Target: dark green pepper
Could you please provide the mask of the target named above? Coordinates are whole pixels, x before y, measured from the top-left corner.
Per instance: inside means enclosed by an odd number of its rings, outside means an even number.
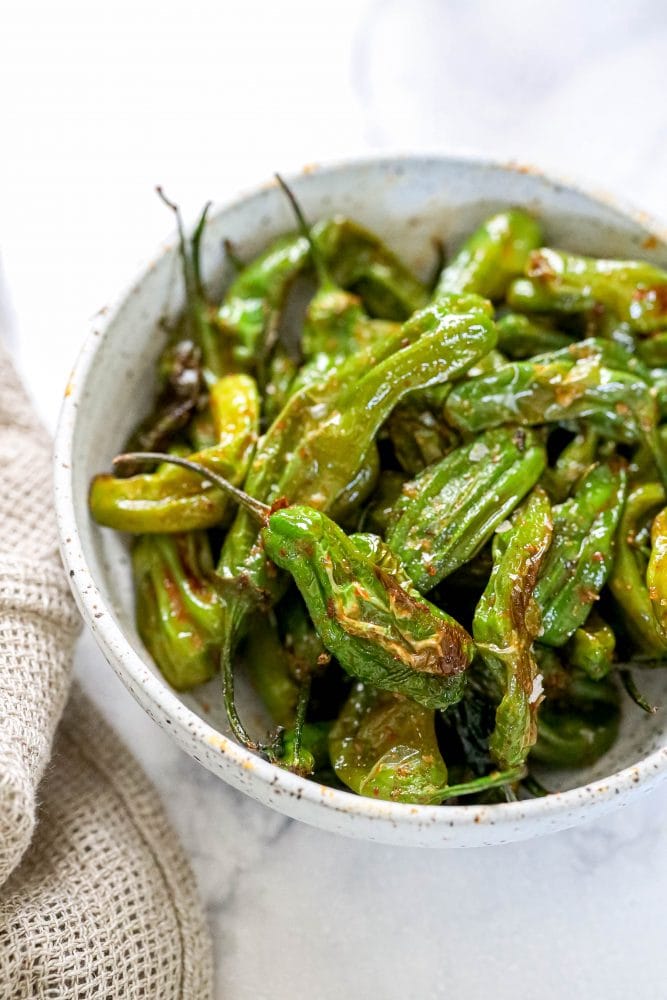
[[[552,646],[561,646],[586,620],[610,574],[613,561],[615,536],[622,513],[626,489],[626,474],[622,468],[614,470],[607,465],[597,465],[584,476],[572,497],[553,509],[553,540],[534,592],[534,598],[541,611],[542,627],[540,642]]]
[[[436,465],[430,466],[413,481],[404,485],[402,494],[396,506],[396,517],[387,535],[387,542],[400,558],[417,588],[425,593],[455,570],[473,558],[536,483],[546,464],[545,450],[533,433],[527,430],[502,428],[482,434],[471,443],[457,448]]]
[[[613,629],[600,618],[595,612],[591,612],[585,623],[578,627],[571,637],[566,649],[567,660],[570,666],[581,670],[593,680],[599,680],[611,672],[614,666],[614,656],[616,641]]]
[[[572,337],[556,329],[544,320],[538,321],[517,313],[507,313],[497,321],[498,339],[498,349],[512,360],[520,360],[568,347],[573,341]]]

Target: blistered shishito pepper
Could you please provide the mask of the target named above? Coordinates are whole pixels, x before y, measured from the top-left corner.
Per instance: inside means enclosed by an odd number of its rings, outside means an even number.
[[[89,505],[94,518],[102,525],[133,533],[179,532],[212,527],[222,523],[231,508],[230,500],[214,487],[207,487],[200,477],[185,469],[165,465],[154,472],[122,478],[104,474],[94,477],[90,488]],[[192,456],[194,461],[216,472],[238,486],[245,478],[257,440],[259,421],[259,396],[254,379],[246,375],[230,375],[218,380],[211,389],[210,404],[214,434],[217,444]]]
[[[449,785],[447,767],[439,748],[434,726],[434,712],[397,693],[378,690],[359,682],[353,689],[329,735],[329,752],[336,776],[356,793],[369,797],[392,801],[427,804],[437,804],[451,798],[478,793],[518,780],[522,771],[496,772],[463,784]]]
[[[610,678],[593,680],[581,671],[565,670],[552,649],[539,654],[540,668],[544,681],[545,699],[539,712],[537,741],[530,754],[530,760],[552,768],[580,767],[593,764],[611,747],[617,738],[620,720],[620,701],[618,689]]]
[[[136,590],[136,618],[139,635],[168,682],[178,690],[186,690],[210,679],[218,671],[222,624],[221,604],[213,578],[213,564],[207,537],[202,531],[184,534],[162,535],[146,535],[135,543],[132,553],[133,572]]]
[[[586,620],[611,572],[616,532],[622,514],[626,488],[626,474],[623,468],[614,469],[604,464],[593,467],[582,479],[572,497],[553,509],[553,539],[534,592],[534,598],[541,612],[542,626],[539,642],[552,646],[561,646]]]
[[[521,428],[507,429],[503,428],[480,435],[474,442],[459,447],[440,462],[427,468],[413,481],[404,485],[402,494],[396,505],[396,518],[387,535],[387,542],[400,558],[417,588],[425,593],[455,570],[473,558],[536,483],[546,464],[545,449],[532,432]]]
[[[476,608],[473,621],[473,636],[485,668],[482,673],[497,703],[495,726],[489,742],[490,755],[502,769],[523,765],[537,737],[537,711],[542,698],[541,680],[532,645],[541,630],[540,612],[534,597],[535,586],[551,542],[552,530],[551,508],[545,493],[537,487],[503,531],[496,534],[494,541],[494,561],[490,580]]]
[[[667,656],[667,637],[663,636],[655,617],[646,581],[647,558],[637,545],[638,536],[648,519],[665,504],[665,490],[661,484],[655,482],[639,485],[630,492],[618,527],[615,557],[609,585],[616,601],[623,613],[623,624],[639,649],[645,654],[659,658]]]
[[[523,272],[530,252],[540,245],[542,234],[539,224],[528,214],[518,209],[511,209],[499,213],[486,220],[465,242],[440,276],[434,297],[451,292],[474,292],[490,299],[497,299],[502,297],[512,279]]]
[[[465,680],[465,671],[472,658],[472,641],[464,629],[449,616],[424,600],[403,577],[385,567],[384,561],[390,554],[373,555],[365,542],[349,538],[327,516],[308,507],[297,505],[272,514],[261,535],[267,555],[280,567],[292,575],[301,593],[322,642],[349,674],[375,687],[405,694],[426,707],[445,707],[461,698]]]
[[[284,728],[294,724],[299,696],[299,683],[293,671],[293,662],[281,640],[278,630],[275,614],[271,611],[266,615],[257,613],[253,618],[241,650],[243,660],[247,667],[251,682],[274,723]]]
[[[525,269],[525,277],[519,278],[509,287],[507,298],[511,307],[523,312],[584,313],[601,305],[637,333],[650,333],[667,325],[667,273],[647,262],[609,260],[590,258],[547,248],[540,248],[530,253]]]
[[[493,373],[467,380],[454,387],[447,397],[445,415],[452,425],[467,433],[475,434],[487,428],[509,423],[536,425],[585,418],[591,427],[607,438],[626,443],[646,441],[663,476],[667,479],[667,461],[657,433],[658,409],[650,383],[640,375],[630,370],[635,364],[617,344],[592,338],[562,350],[521,362],[511,363]],[[606,360],[610,360],[619,367],[609,367]]]
[[[419,393],[410,396],[396,407],[385,426],[393,447],[396,459],[405,472],[411,475],[416,475],[426,467],[440,460],[455,447],[459,439],[457,434],[447,425],[442,416],[423,399],[423,394]]]
[[[667,643],[667,508],[662,508],[653,519],[651,530],[651,549],[646,576],[647,587],[658,629]]]
[[[593,680],[599,680],[613,670],[616,641],[613,629],[606,623],[593,611],[582,625],[578,627],[572,636],[566,648],[567,661],[570,666],[581,669]]]
[[[565,446],[556,460],[554,467],[546,469],[540,481],[554,501],[562,502],[569,496],[573,488],[589,468],[594,464],[599,440],[598,435],[594,429],[589,426],[584,426],[580,432]]]
[[[309,242],[302,233],[291,233],[281,237],[243,269],[230,286],[214,318],[214,322],[222,342],[231,353],[233,363],[248,371],[252,369],[265,344],[274,340],[288,293],[296,277],[308,267],[311,261]],[[335,280],[342,287],[356,286],[372,310],[390,319],[403,319],[426,302],[426,290],[376,236],[350,220],[339,216],[316,223],[312,230],[312,236]]]
[[[498,340],[498,349],[509,358],[513,360],[521,360],[567,347],[574,341],[572,337],[556,329],[545,320],[535,320],[519,313],[508,313],[497,320]]]

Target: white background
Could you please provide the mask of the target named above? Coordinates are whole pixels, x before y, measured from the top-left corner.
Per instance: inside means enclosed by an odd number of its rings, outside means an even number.
[[[95,312],[114,298],[171,228],[171,219],[151,191],[160,182],[191,218],[207,198],[222,201],[279,171],[374,150],[463,152],[533,161],[613,191],[667,217],[667,5],[659,0],[541,0],[343,0],[331,5],[298,0],[178,3],[6,0],[0,10],[0,318],[42,415],[53,429],[67,373]],[[249,998],[509,998],[658,1000],[667,995],[664,926],[667,885],[667,789],[594,826],[533,843],[486,851],[428,853],[347,842],[286,821],[230,791],[177,751],[138,709],[86,639],[77,665],[87,687],[120,729],[161,790],[193,861],[215,935],[220,997]]]

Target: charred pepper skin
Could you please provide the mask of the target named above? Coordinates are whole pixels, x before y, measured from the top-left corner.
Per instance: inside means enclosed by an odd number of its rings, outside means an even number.
[[[231,510],[230,500],[218,490],[203,483],[200,477],[184,469],[172,466],[164,466],[156,471],[123,478],[105,474],[94,477],[90,488],[89,505],[92,515],[99,524],[130,533],[161,533],[189,531],[217,526],[223,522]],[[192,460],[218,473],[235,485],[240,485],[246,476],[258,437],[260,401],[255,380],[246,375],[230,375],[219,380],[211,389],[211,406],[216,444],[192,456]]]
[[[472,640],[460,625],[422,597],[383,565],[382,558],[369,556],[367,546],[359,547],[329,518],[309,507],[297,505],[273,513],[262,533],[265,551],[275,564],[291,574],[303,598],[323,644],[349,674],[377,688],[401,692],[428,708],[445,707],[460,699],[465,683],[465,672],[472,658]]]
[[[495,215],[484,222],[466,241],[443,271],[438,282],[434,296],[436,300],[442,295],[448,293],[474,292],[490,299],[501,299],[512,279],[523,272],[530,252],[540,245],[542,237],[540,225],[528,214],[518,209],[511,209]]]
[[[551,646],[561,646],[586,620],[608,578],[612,568],[616,535],[625,500],[627,476],[623,467],[615,470],[605,464],[596,466],[585,475],[571,498],[553,509],[553,540],[534,591],[534,598],[541,612],[542,628],[539,642]]]
[[[494,562],[490,580],[475,611],[472,628],[476,646],[484,665],[482,673],[497,702],[495,726],[489,742],[490,755],[502,769],[523,765],[537,738],[537,710],[542,699],[538,667],[532,646],[541,629],[540,612],[533,595],[539,574],[550,546],[553,530],[551,508],[545,493],[537,487],[526,502],[515,514],[506,531],[497,534],[494,543]]]
[[[400,558],[418,590],[426,593],[447,576],[474,557],[537,482],[546,465],[546,450],[530,430],[502,428],[484,433],[471,443],[459,447],[435,465],[430,466],[412,482],[405,484],[395,509],[395,520],[387,535],[387,542]]]
[[[188,534],[146,535],[136,542],[131,556],[136,590],[136,619],[139,635],[168,682],[178,691],[187,690],[210,679],[218,671],[222,624],[221,605],[213,577],[213,564],[206,534],[193,532]]]
[[[667,325],[667,273],[645,262],[596,259],[547,248],[540,248],[530,253],[525,269],[525,276],[514,281],[509,288],[507,298],[509,305],[520,312],[559,313],[584,313],[600,305],[638,334],[649,334]]]

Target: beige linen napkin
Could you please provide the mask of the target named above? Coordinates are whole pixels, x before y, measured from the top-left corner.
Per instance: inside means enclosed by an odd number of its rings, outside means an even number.
[[[0,755],[0,998],[171,998],[205,1000],[212,995],[210,940],[196,894],[193,875],[153,789],[130,754],[76,687],[60,722],[70,685],[73,647],[80,623],[59,558],[52,505],[51,443],[35,418],[4,349],[0,343]]]

